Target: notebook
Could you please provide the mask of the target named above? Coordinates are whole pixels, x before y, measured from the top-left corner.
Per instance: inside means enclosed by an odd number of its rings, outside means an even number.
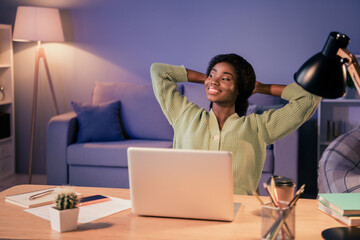
[[[10,195],[5,197],[5,201],[14,204],[27,208],[31,208],[49,204],[54,203],[57,193],[57,191],[61,189],[60,187],[51,187],[53,188],[49,188],[28,192],[22,193],[14,195]],[[55,190],[50,193],[38,198],[31,200],[29,199],[30,197],[35,195],[36,194],[40,194],[46,192],[50,190]]]
[[[329,207],[325,205],[321,202],[319,200],[318,204],[318,208],[322,211],[326,213],[344,223],[350,226],[359,226],[360,224],[360,216],[345,216],[340,214],[336,211]]]
[[[232,221],[234,217],[233,184],[232,157],[231,152],[219,151],[191,150],[168,149],[158,148],[140,148],[130,147],[128,150],[128,164],[130,189],[133,213],[138,215],[168,217],[228,221]]]
[[[360,193],[319,193],[318,196],[318,201],[322,202],[326,206],[330,207],[339,213],[339,214],[347,216],[352,215],[360,215]]]

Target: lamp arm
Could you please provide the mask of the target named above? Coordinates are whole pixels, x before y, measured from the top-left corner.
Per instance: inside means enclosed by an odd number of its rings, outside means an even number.
[[[337,55],[344,59],[347,59],[347,64],[346,62],[347,68],[347,70],[349,73],[359,94],[360,94],[360,67],[355,55],[351,54],[348,50],[344,48],[340,48],[337,53]]]

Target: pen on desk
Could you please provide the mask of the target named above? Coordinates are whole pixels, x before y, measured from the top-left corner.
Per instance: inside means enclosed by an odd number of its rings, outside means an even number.
[[[53,192],[54,191],[56,190],[53,189],[52,189],[45,191],[31,196],[30,195],[29,200],[33,200],[47,195]]]
[[[275,207],[279,207],[278,206],[274,198],[274,197],[268,187],[266,183],[263,183],[263,186],[266,191],[268,194],[270,198],[270,199]]]
[[[279,199],[275,185],[275,181],[273,175],[271,178],[271,192],[273,197],[275,201],[277,206],[279,207],[280,206]]]
[[[305,185],[304,183],[296,193],[295,195],[288,205],[290,207],[294,205],[297,201],[302,193],[304,192]]]

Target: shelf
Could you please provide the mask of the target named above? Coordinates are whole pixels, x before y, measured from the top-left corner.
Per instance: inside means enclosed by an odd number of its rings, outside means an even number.
[[[14,100],[14,87],[13,64],[13,56],[12,35],[11,31],[13,27],[10,25],[0,24],[0,86],[4,87],[4,91],[5,97],[0,103],[0,114],[8,114],[10,118],[9,120],[10,134],[12,134],[8,137],[0,139],[0,156],[1,160],[0,167],[0,178],[1,178],[7,175],[14,174],[15,170],[15,119],[14,115],[15,111]]]
[[[360,99],[323,99],[322,102],[324,103],[328,103],[343,104],[356,103],[360,103]]]
[[[2,143],[11,142],[12,141],[12,137],[6,137],[8,138],[4,138],[0,139],[0,145]]]
[[[330,145],[331,141],[323,141],[319,143],[321,146],[326,146]]]
[[[9,105],[13,104],[12,103],[12,100],[3,100],[5,101],[0,101],[0,106]]]
[[[336,137],[349,131],[360,125],[360,99],[325,99],[321,101],[318,110],[318,145],[317,143],[318,161],[323,153],[326,147],[328,147]],[[328,135],[332,139],[333,137],[333,140],[326,140],[329,139]]]

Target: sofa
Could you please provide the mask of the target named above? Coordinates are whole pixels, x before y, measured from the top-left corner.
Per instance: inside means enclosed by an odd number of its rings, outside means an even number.
[[[95,106],[114,101],[120,101],[120,109],[119,116],[123,138],[112,141],[98,141],[78,142],[80,116],[74,112],[70,112],[58,115],[50,119],[47,130],[46,160],[47,164],[47,183],[54,185],[67,185],[103,187],[129,188],[127,161],[127,148],[131,146],[142,147],[172,148],[173,131],[155,98],[151,85],[113,82],[96,82],[92,94],[91,104]],[[297,182],[298,176],[298,130],[267,147],[267,155],[260,182],[260,186],[272,175],[291,177]],[[206,97],[203,85],[191,83],[179,83],[178,88],[179,92],[185,96],[191,101],[206,109],[210,108]],[[284,104],[280,98],[266,95],[256,94],[249,99],[250,104],[248,110],[248,114],[252,112],[259,113],[270,108],[278,108]],[[265,194],[263,187],[258,187],[261,195]]]
[[[354,129],[341,135],[331,142],[329,146],[324,151],[319,161],[318,172],[318,183],[319,193],[360,193],[360,126]]]

